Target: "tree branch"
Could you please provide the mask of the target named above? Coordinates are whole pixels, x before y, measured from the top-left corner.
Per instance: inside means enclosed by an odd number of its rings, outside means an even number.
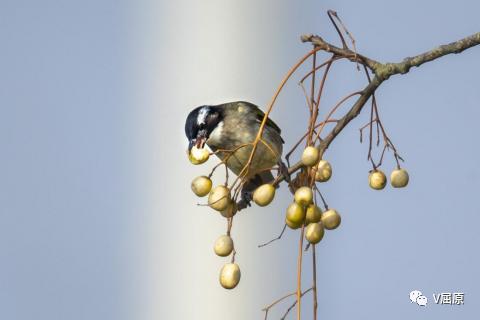
[[[332,53],[336,56],[340,56],[341,57],[346,58],[353,62],[358,62],[367,65],[370,69],[374,70],[378,65],[381,65],[381,63],[362,55],[355,52],[347,48],[340,48],[325,41],[321,37],[317,35],[308,34],[301,36],[301,42],[310,42],[317,48],[323,51],[327,52]]]
[[[322,140],[318,148],[322,156],[323,154],[335,138],[345,127],[350,121],[357,117],[366,103],[382,83],[393,75],[408,73],[412,67],[418,67],[425,63],[432,61],[449,54],[456,54],[480,44],[480,31],[470,36],[448,44],[440,46],[431,50],[413,57],[407,57],[402,62],[396,63],[387,63],[383,64],[353,51],[347,48],[343,49],[335,46],[323,40],[320,36],[312,35],[303,35],[300,39],[304,42],[311,42],[316,49],[332,53],[336,56],[346,58],[353,62],[359,62],[371,69],[375,75],[371,81],[361,92],[360,96],[348,112],[341,118],[338,121],[326,138]],[[301,160],[287,169],[290,175],[303,168]],[[285,175],[280,175],[272,182],[276,186],[285,179]]]
[[[397,74],[406,74],[413,67],[418,67],[427,62],[429,62],[449,54],[457,54],[467,49],[480,44],[480,31],[470,36],[454,42],[444,45],[438,47],[426,52],[413,57],[407,57],[402,62],[396,63],[388,63],[377,66],[376,65],[375,74],[384,81],[391,76]]]
[[[479,32],[457,41],[443,45],[426,52],[413,57],[407,57],[402,62],[394,63],[387,63],[383,64],[353,51],[349,49],[341,49],[327,42],[317,35],[304,35],[300,38],[302,42],[310,42],[321,50],[332,53],[338,56],[346,58],[353,62],[362,62],[373,71],[380,79],[385,80],[391,76],[397,74],[405,74],[413,67],[418,67],[424,63],[432,61],[445,55],[461,53],[463,51],[476,45],[480,44],[480,32]]]

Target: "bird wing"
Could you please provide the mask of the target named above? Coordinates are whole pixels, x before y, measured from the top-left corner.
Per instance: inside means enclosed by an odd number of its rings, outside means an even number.
[[[244,101],[240,101],[239,104],[243,104],[245,106],[250,109],[255,116],[257,121],[260,123],[262,122],[265,116],[265,113],[257,106],[251,103]],[[266,124],[271,128],[275,130],[279,135],[280,137],[281,133],[281,130],[275,122],[268,117],[267,116]],[[282,138],[282,142],[284,142],[283,140]]]

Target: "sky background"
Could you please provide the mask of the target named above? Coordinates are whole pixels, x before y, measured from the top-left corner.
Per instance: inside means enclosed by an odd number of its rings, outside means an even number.
[[[284,211],[292,198],[283,186],[272,205],[266,208],[253,207],[237,216],[232,233],[243,278],[235,290],[227,291],[218,286],[218,271],[227,260],[213,255],[213,241],[225,231],[225,220],[208,208],[196,206],[198,200],[190,191],[190,181],[196,176],[208,173],[215,161],[192,167],[185,156],[187,143],[183,130],[185,117],[195,106],[244,99],[265,107],[288,68],[311,47],[298,41],[302,33],[317,33],[329,41],[339,43],[325,10],[336,9],[356,39],[358,51],[379,61],[396,61],[479,31],[478,14],[480,6],[476,1],[303,1],[152,1],[13,1],[0,1],[0,148],[0,318],[16,320],[97,319],[263,319],[261,308],[295,288],[298,232],[288,231],[280,241],[259,250],[257,245],[276,236],[283,226]],[[333,178],[321,188],[330,204],[342,214],[342,227],[327,233],[318,248],[319,319],[385,318],[394,319],[473,319],[480,313],[479,202],[480,178],[478,141],[480,48],[474,48],[459,55],[448,56],[385,82],[377,93],[382,121],[404,159],[412,181],[407,189],[374,191],[368,187],[367,144],[359,144],[358,128],[369,120],[365,111],[338,136],[324,157],[333,164]],[[298,82],[300,71],[280,96],[271,118],[282,128],[287,150],[305,130],[307,110]],[[325,109],[342,96],[365,85],[364,80],[351,63],[336,64],[326,85]],[[465,292],[465,306],[435,306],[432,293]],[[407,294],[417,288],[430,300],[425,308],[411,304]],[[304,288],[311,286],[311,255],[305,256]],[[291,302],[284,302],[271,311],[271,319],[278,319]],[[311,296],[305,296],[303,319],[311,319]],[[389,173],[395,166],[391,156],[386,157],[383,169]]]

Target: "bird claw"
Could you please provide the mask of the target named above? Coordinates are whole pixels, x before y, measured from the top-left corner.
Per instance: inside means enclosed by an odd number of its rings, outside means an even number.
[[[246,208],[251,206],[251,202],[253,199],[253,192],[249,191],[242,191],[240,200],[237,204],[238,211],[239,211]]]
[[[278,164],[279,168],[279,176],[280,174],[283,175],[285,177],[285,181],[288,183],[292,182],[291,181],[291,177],[290,174],[288,170],[288,166],[282,161],[280,159]]]

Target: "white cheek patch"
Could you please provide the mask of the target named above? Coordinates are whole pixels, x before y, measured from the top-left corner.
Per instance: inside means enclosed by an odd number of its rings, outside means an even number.
[[[197,119],[197,123],[198,125],[205,124],[206,117],[209,111],[209,108],[207,107],[205,107],[200,109]]]
[[[215,129],[212,131],[208,139],[214,142],[220,142],[222,137],[224,122],[222,121],[220,122],[219,122]]]

